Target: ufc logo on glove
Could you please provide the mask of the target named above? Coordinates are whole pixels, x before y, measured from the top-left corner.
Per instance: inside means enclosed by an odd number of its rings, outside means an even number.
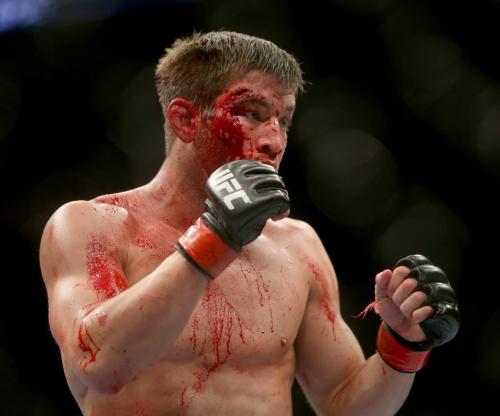
[[[226,206],[230,211],[235,209],[233,201],[237,199],[242,199],[245,204],[250,204],[251,201],[246,192],[242,188],[240,184],[236,179],[232,171],[228,169],[224,169],[214,175],[213,182],[214,180],[214,187],[216,191],[220,191],[225,190],[228,194],[223,197],[223,201]]]
[[[289,210],[290,202],[284,183],[273,167],[254,160],[237,160],[225,164],[212,173],[207,182],[206,212],[181,236],[176,245],[176,250],[209,279],[215,279],[238,255],[244,246],[255,240],[261,233],[268,219],[284,214]],[[232,204],[237,200],[242,200],[242,203]]]

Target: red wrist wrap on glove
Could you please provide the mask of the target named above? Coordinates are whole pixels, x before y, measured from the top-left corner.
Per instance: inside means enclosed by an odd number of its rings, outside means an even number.
[[[415,351],[403,345],[390,334],[387,329],[385,324],[382,322],[379,329],[377,337],[377,345],[378,353],[389,366],[398,371],[412,373],[422,369],[425,365],[429,357],[431,350],[421,351]]]
[[[211,230],[200,217],[185,233],[177,242],[182,247],[185,252],[197,266],[202,268],[212,279],[219,275],[239,254],[225,243],[216,233]]]

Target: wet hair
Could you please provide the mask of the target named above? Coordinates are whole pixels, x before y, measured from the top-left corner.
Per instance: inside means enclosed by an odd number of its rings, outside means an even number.
[[[253,70],[258,70],[276,77],[279,82],[292,93],[296,95],[303,90],[304,86],[303,74],[299,64],[293,56],[270,41],[244,34],[226,31],[216,31],[205,33],[195,33],[188,37],[178,39],[167,49],[156,67],[155,76],[158,97],[164,113],[169,104],[174,98],[181,97],[194,103],[204,113],[210,111],[216,98],[230,84]],[[175,137],[166,118],[165,125],[166,150],[167,154],[171,143]]]

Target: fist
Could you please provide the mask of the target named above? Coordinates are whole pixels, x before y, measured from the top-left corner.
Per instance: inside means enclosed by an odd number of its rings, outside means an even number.
[[[444,272],[439,268],[433,265],[426,257],[417,254],[405,257],[397,262],[393,271],[385,270],[376,276],[375,296],[376,300],[376,311],[391,329],[405,341],[409,341],[415,349],[429,349],[443,344],[454,338],[459,328],[459,311],[455,292]]]
[[[260,234],[268,219],[277,217],[287,212],[290,206],[290,201],[284,183],[274,168],[254,160],[240,160],[227,163],[216,170],[208,179],[206,188],[208,197],[205,202],[207,210],[202,216],[207,225],[235,250],[240,251],[242,247],[256,239]]]

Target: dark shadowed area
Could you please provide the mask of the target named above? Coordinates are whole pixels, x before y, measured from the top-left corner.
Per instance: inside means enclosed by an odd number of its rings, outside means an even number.
[[[455,1],[447,0],[332,0],[328,1],[264,0],[243,1],[93,0],[0,0],[0,169],[1,185],[0,223],[3,294],[0,304],[0,415],[67,416],[80,414],[65,382],[58,349],[49,332],[46,295],[38,264],[38,246],[43,227],[54,210],[65,202],[133,188],[150,180],[164,160],[162,118],[152,75],[158,59],[175,38],[194,32],[218,29],[236,30],[267,38],[297,56],[310,86],[300,99],[281,171],[292,198],[292,215],[314,225],[331,256],[339,279],[343,315],[357,336],[367,356],[374,352],[378,317],[353,318],[372,300],[374,275],[409,253],[423,253],[446,271],[457,292],[462,312],[462,330],[453,342],[433,351],[427,367],[417,376],[412,393],[399,414],[411,416],[457,415],[469,404],[498,410],[500,385],[500,280],[496,265],[500,224],[500,64],[498,49],[500,34],[500,0]],[[294,414],[313,415],[297,384],[294,388]]]

